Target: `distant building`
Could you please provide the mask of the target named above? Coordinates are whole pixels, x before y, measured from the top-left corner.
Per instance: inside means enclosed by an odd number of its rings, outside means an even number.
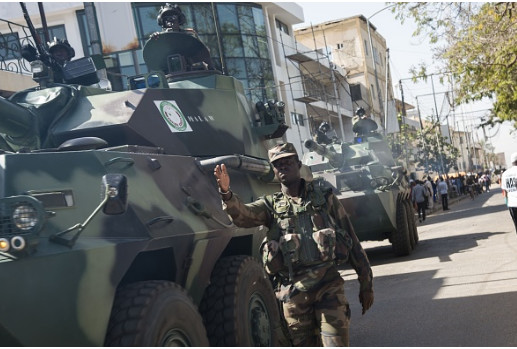
[[[360,15],[338,20],[334,20],[296,30],[296,39],[304,45],[328,52],[333,62],[347,71],[347,80],[350,85],[351,97],[355,107],[363,107],[384,130],[385,127],[385,104],[387,99],[390,103],[388,109],[388,131],[398,131],[395,107],[393,101],[393,93],[392,84],[388,83],[388,91],[386,91],[386,82],[389,70],[386,63],[387,48],[385,39],[378,33],[375,26],[370,23],[371,45],[368,33],[367,21],[364,16]]]

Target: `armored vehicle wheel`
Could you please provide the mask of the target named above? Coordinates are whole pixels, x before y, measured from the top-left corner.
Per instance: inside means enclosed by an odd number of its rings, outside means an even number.
[[[392,235],[392,245],[394,253],[398,256],[402,256],[409,255],[412,249],[411,246],[410,233],[408,224],[408,220],[405,206],[401,200],[397,201],[397,206],[396,219],[397,229]]]
[[[282,339],[280,317],[277,304],[270,282],[265,273],[261,264],[251,257],[247,256],[232,256],[221,259],[214,268],[211,279],[211,284],[207,289],[200,306],[200,310],[205,320],[210,346],[279,346]]]
[[[166,281],[145,281],[124,286],[118,290],[112,311],[105,342],[105,346],[117,346],[121,347],[134,346],[208,346],[208,341],[202,319],[196,307],[190,298],[182,288],[176,284]]]
[[[418,243],[416,229],[415,217],[414,213],[413,208],[409,200],[404,200],[403,203],[405,207],[407,216],[409,233],[410,240],[411,244],[411,248],[414,249]]]
[[[410,207],[411,211],[411,220],[409,220],[410,227],[412,227],[413,228],[409,230],[412,231],[415,243],[415,245],[418,244],[419,240],[419,237],[416,223],[413,207],[408,199],[408,206]]]

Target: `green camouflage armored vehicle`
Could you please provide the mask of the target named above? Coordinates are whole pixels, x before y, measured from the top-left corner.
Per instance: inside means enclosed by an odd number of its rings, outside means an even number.
[[[409,185],[402,167],[396,166],[388,144],[379,133],[369,131],[356,138],[353,144],[320,141],[306,140],[304,146],[311,151],[304,154],[303,163],[311,168],[314,177],[322,179],[332,186],[337,196],[350,216],[352,224],[360,241],[379,241],[387,239],[391,242],[394,253],[398,256],[409,255],[418,242],[418,235],[413,208],[411,202]]]
[[[208,50],[191,32],[172,30],[158,33],[146,43],[143,54],[151,73],[130,78],[128,91],[114,92],[80,84],[94,82],[95,67],[90,59],[71,61],[62,67],[64,79],[77,84],[52,84],[42,51],[32,63],[34,76],[42,86],[16,93],[8,99],[0,99],[0,195],[0,345],[5,346],[209,346],[279,346],[283,337],[278,306],[270,283],[256,257],[265,231],[259,228],[244,229],[234,226],[223,210],[213,173],[214,165],[224,162],[232,173],[232,188],[249,201],[278,190],[278,184],[271,183],[273,174],[267,159],[267,150],[285,131],[283,103],[271,101],[252,106],[245,96],[242,84],[234,78],[222,75],[213,68]]]

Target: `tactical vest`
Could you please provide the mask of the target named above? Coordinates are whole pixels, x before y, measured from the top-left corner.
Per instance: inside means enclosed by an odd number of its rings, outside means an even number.
[[[307,183],[307,198],[303,204],[296,203],[292,199],[280,192],[264,197],[265,202],[270,208],[273,215],[273,221],[262,246],[263,261],[267,271],[271,274],[275,274],[282,270],[288,270],[291,278],[292,274],[298,271],[320,265],[333,263],[334,261],[343,262],[347,260],[349,251],[352,245],[352,241],[348,233],[337,227],[332,217],[328,214],[327,199],[330,190],[315,186],[311,183]]]

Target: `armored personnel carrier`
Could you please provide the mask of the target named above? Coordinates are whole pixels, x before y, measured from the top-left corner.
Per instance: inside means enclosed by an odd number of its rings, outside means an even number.
[[[311,151],[305,153],[302,162],[311,168],[313,176],[329,183],[348,213],[355,231],[360,241],[375,240],[379,241],[387,239],[391,242],[395,256],[409,255],[418,242],[418,235],[413,208],[410,197],[410,188],[402,166],[396,166],[388,144],[382,136],[375,132],[368,131],[355,138],[354,144],[342,143],[317,142],[312,140],[306,140],[304,145]]]
[[[283,103],[272,101],[252,105],[246,98],[240,81],[214,70],[207,47],[190,32],[180,30],[177,21],[179,8],[167,6],[158,15],[164,22],[173,24],[153,36],[144,46],[143,56],[151,72],[129,79],[130,90],[113,92],[85,85],[95,82],[95,66],[89,58],[72,61],[62,66],[65,84],[53,83],[45,70],[48,66],[40,58],[33,61],[34,76],[41,86],[16,93],[8,99],[0,99],[0,174],[0,344],[4,346],[279,346],[283,337],[278,307],[271,285],[255,255],[265,234],[260,228],[244,229],[234,226],[223,210],[213,173],[214,165],[224,162],[232,173],[232,187],[248,200],[278,190],[278,184],[271,183],[273,174],[267,159],[267,150],[285,131]]]

